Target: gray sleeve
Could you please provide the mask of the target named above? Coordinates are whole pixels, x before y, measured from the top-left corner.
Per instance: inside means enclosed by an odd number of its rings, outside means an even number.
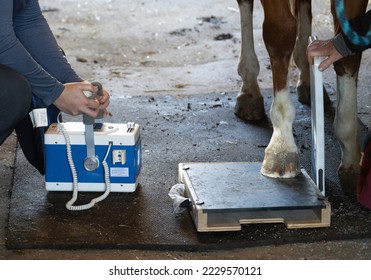
[[[354,53],[348,48],[346,44],[343,36],[342,33],[337,34],[332,40],[333,44],[335,48],[342,56],[342,57],[346,57]]]
[[[60,95],[64,89],[63,83],[81,80],[74,72],[63,57],[42,14],[37,0],[29,0],[26,7],[18,13],[13,14],[13,0],[3,0],[0,12],[0,63],[14,69],[27,78],[31,86],[33,94],[40,98],[46,106],[52,104]]]

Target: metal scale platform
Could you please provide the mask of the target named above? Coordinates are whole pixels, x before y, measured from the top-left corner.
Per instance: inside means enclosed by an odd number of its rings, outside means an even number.
[[[325,196],[324,171],[324,118],[322,73],[317,69],[321,59],[317,57],[311,67],[312,125],[312,177],[302,168],[302,174],[295,178],[289,179],[274,179],[263,176],[260,172],[261,162],[180,163],[178,167],[178,174],[180,183],[184,184],[184,195],[190,203],[189,210],[198,232],[223,231],[236,231],[241,230],[241,224],[264,223],[283,223],[289,228],[305,228],[326,227],[330,226],[331,207]]]

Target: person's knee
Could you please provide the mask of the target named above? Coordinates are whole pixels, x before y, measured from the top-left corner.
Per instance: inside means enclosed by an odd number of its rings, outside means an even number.
[[[13,69],[2,66],[0,70],[1,70],[1,75],[2,93],[2,97],[4,104],[2,105],[12,108],[12,112],[19,118],[23,118],[28,112],[30,108],[31,104],[32,92],[31,87],[29,83],[26,78]]]
[[[0,144],[5,140],[15,127],[20,122],[26,117],[30,109],[31,103],[32,94],[31,87],[27,79],[20,74],[16,71],[6,66],[0,65],[0,85],[1,83],[0,92]]]

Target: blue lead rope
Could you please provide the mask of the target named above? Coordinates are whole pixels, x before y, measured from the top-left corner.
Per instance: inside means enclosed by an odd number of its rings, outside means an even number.
[[[343,32],[347,37],[354,45],[363,46],[370,45],[371,43],[371,30],[369,30],[365,36],[362,36],[357,33],[352,29],[350,24],[346,16],[344,4],[344,0],[335,0],[335,8],[338,19]]]

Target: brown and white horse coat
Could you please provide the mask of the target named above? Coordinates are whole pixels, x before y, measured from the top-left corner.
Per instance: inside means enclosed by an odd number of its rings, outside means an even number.
[[[310,101],[309,78],[309,67],[306,55],[306,49],[311,31],[312,16],[310,0],[261,0],[264,11],[263,34],[263,39],[270,58],[273,80],[273,89],[274,97],[270,112],[270,117],[273,128],[273,132],[270,142],[265,151],[265,155],[261,170],[264,175],[277,178],[291,178],[297,176],[300,172],[299,152],[293,136],[292,125],[295,118],[295,109],[291,100],[288,84],[288,75],[290,59],[293,57],[296,65],[300,72],[297,87],[299,101],[308,105]],[[357,115],[357,79],[362,54],[357,54],[341,60],[334,64],[337,77],[337,90],[336,111],[334,125],[334,132],[340,144],[342,155],[339,172],[342,187],[347,194],[354,194],[359,167],[360,149]],[[238,117],[250,121],[265,118],[264,104],[257,80],[259,72],[259,63],[255,53],[253,35],[253,0],[237,0],[240,11],[241,25],[241,41],[242,41],[238,72],[242,79],[242,85],[236,102],[235,113]],[[367,0],[345,0],[345,7],[349,20],[365,13],[368,2]],[[335,33],[339,33],[339,26],[335,14],[333,1],[331,1],[331,10],[334,20]]]

